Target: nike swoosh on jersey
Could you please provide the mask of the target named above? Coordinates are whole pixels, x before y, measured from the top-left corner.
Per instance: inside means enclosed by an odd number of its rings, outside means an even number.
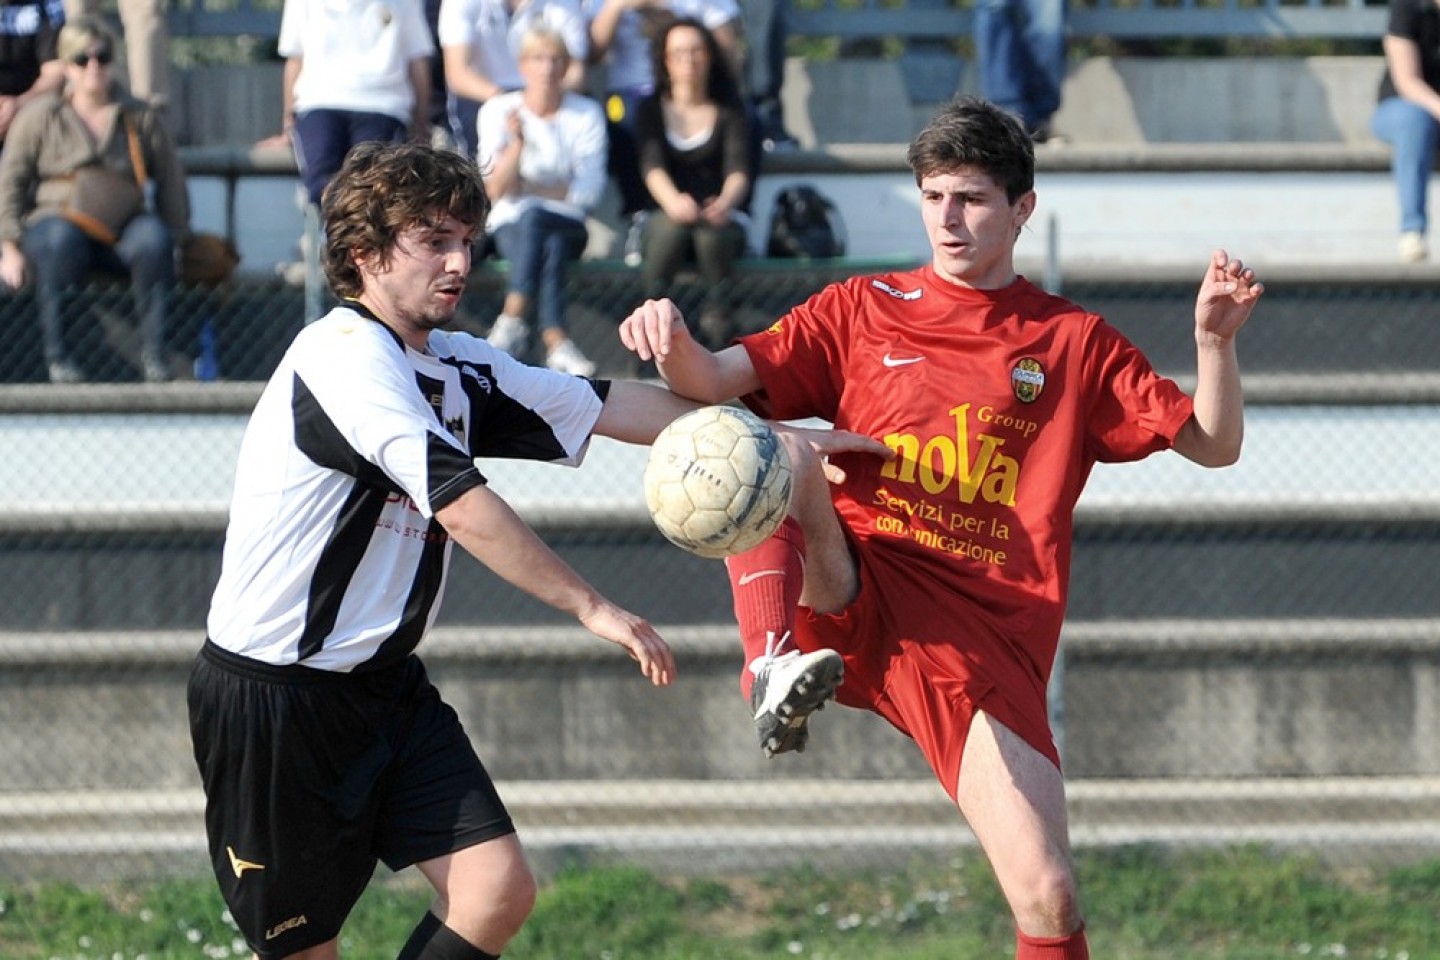
[[[769,576],[780,576],[784,574],[784,570],[772,569],[757,571],[742,575],[738,580],[738,585],[743,586],[758,579]]]
[[[882,363],[888,368],[895,368],[909,365],[920,362],[926,359],[924,356],[904,357],[897,357],[888,353],[882,358]]]

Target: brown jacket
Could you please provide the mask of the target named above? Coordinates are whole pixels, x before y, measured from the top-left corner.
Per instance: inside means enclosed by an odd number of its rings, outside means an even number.
[[[119,113],[99,145],[62,92],[45,95],[26,104],[16,115],[0,152],[0,242],[19,242],[25,226],[44,216],[54,215],[64,206],[71,189],[70,175],[79,167],[99,161],[112,170],[133,178],[129,141]],[[137,134],[148,178],[153,187],[153,209],[167,225],[177,246],[188,234],[190,213],[185,172],[161,117],[145,103],[117,92],[121,110],[130,117]]]

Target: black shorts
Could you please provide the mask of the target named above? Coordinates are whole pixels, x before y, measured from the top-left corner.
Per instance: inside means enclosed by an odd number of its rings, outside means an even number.
[[[206,796],[206,828],[213,869],[233,919],[259,957],[281,957],[332,940],[372,876],[377,860],[396,870],[514,832],[512,820],[452,708],[443,702],[417,657],[372,674],[341,674],[301,667],[275,667],[232,654],[207,642],[194,665],[187,690],[192,742]]]

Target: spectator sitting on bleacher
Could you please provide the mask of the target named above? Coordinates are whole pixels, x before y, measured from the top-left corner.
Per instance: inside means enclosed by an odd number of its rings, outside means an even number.
[[[402,142],[408,137],[429,141],[430,69],[434,49],[421,0],[364,0],[338,5],[321,0],[285,0],[278,50],[286,58],[283,83],[284,133],[291,141],[309,202],[318,208],[323,191],[353,145],[367,141]]]
[[[57,36],[66,19],[59,0],[0,0],[0,146],[18,110],[26,103],[42,95],[60,89],[65,74],[56,54]]]
[[[633,267],[641,261],[640,243],[644,219],[653,205],[640,172],[638,153],[638,115],[641,101],[655,92],[655,70],[651,42],[674,17],[694,18],[708,28],[738,75],[742,60],[739,21],[740,11],[736,0],[584,0],[584,9],[589,19],[590,61],[605,67],[605,103],[609,140],[609,173],[619,192],[621,217],[626,229],[624,260]]]
[[[487,99],[479,114],[480,167],[493,205],[487,226],[500,255],[509,261],[508,286],[500,314],[487,338],[493,346],[519,357],[528,349],[529,329],[525,316],[534,303],[549,369],[583,376],[593,376],[596,368],[567,335],[564,290],[568,262],[579,258],[587,245],[586,213],[597,203],[605,186],[606,137],[604,116],[597,102],[566,90],[563,83],[571,60],[561,33],[539,24],[526,32],[519,46],[519,67],[524,83],[522,90]]]
[[[110,73],[117,42],[101,18],[84,17],[67,24],[59,35],[58,50],[65,76],[65,89],[29,103],[17,116],[0,157],[0,280],[16,289],[29,277],[34,279],[45,358],[51,382],[68,383],[85,379],[80,367],[68,356],[63,339],[64,301],[92,269],[129,274],[139,317],[143,377],[152,383],[172,378],[165,353],[168,298],[175,279],[175,250],[188,233],[189,205],[185,174],[160,116],[149,105],[121,94]],[[147,180],[143,194],[153,193],[153,210],[145,204],[122,225],[112,243],[99,239],[65,215],[75,192],[77,171],[102,167],[122,187]]]
[[[521,40],[532,26],[544,25],[559,33],[571,58],[565,79],[565,90],[576,91],[583,89],[589,42],[585,19],[577,0],[441,0],[437,29],[449,95],[450,124],[457,149],[471,158],[481,152],[476,140],[478,110],[483,103],[500,94],[519,90],[523,83],[518,61]]]
[[[700,328],[713,347],[723,347],[730,336],[730,300],[735,262],[746,249],[748,217],[742,209],[750,189],[749,131],[735,81],[713,35],[698,20],[677,19],[665,29],[655,43],[656,93],[641,103],[639,151],[642,175],[657,208],[646,220],[642,241],[642,278],[647,297],[663,297],[685,263],[694,261],[705,284],[705,300],[700,315]]]
[[[154,107],[163,109],[168,105],[170,90],[170,57],[169,0],[118,0],[118,11],[123,33],[130,94]],[[102,0],[65,0],[66,19],[73,20],[85,16],[102,16],[106,5]]]
[[[1392,146],[1392,172],[1397,187],[1400,210],[1399,258],[1404,262],[1420,262],[1429,256],[1426,242],[1428,182],[1440,140],[1440,5],[1432,0],[1391,0],[1388,27],[1382,42],[1387,69],[1379,88],[1379,101],[1371,122],[1374,135]]]

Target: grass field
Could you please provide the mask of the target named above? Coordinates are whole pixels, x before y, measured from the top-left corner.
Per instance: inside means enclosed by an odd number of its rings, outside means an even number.
[[[566,871],[546,883],[531,921],[505,953],[512,960],[740,960],[795,957],[822,960],[959,960],[1012,957],[1012,935],[998,891],[978,855],[945,862],[916,862],[903,871],[819,871],[803,868],[767,875],[671,879],[626,866]],[[1083,853],[1077,858],[1096,960],[1262,960],[1327,957],[1408,960],[1440,959],[1440,860],[1394,869],[1335,869],[1316,859],[1280,856],[1255,848],[1179,853],[1149,847]],[[87,889],[66,885],[0,888],[0,956],[10,960],[217,960],[248,956],[209,879]],[[428,900],[423,890],[408,882],[376,882],[362,901],[345,932],[343,955],[351,960],[392,958]]]

